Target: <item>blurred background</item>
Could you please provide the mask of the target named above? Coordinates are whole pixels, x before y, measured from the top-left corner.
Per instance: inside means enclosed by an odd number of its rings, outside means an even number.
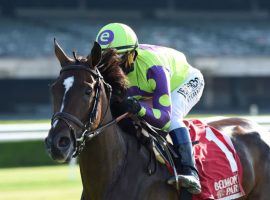
[[[0,0],[0,140],[0,194],[0,199],[79,199],[80,183],[77,166],[73,164],[57,167],[50,165],[55,165],[44,151],[43,139],[49,128],[49,119],[52,114],[50,95],[48,86],[57,76],[59,72],[59,65],[54,55],[53,44],[54,36],[69,55],[75,49],[82,55],[87,55],[100,28],[110,22],[119,22],[126,23],[134,29],[138,36],[140,43],[146,43],[172,47],[186,54],[189,62],[203,72],[206,82],[206,87],[201,101],[192,111],[192,117],[203,117],[215,115],[241,115],[252,116],[257,121],[268,128],[270,123],[270,94],[269,90],[270,82],[270,0],[160,0],[134,1],[120,0],[116,1],[106,0],[95,1],[91,0],[48,0],[44,1],[28,0]],[[52,183],[58,184],[61,189],[51,188]],[[19,174],[17,179],[12,179],[14,173]],[[47,167],[31,167],[33,166],[51,166]],[[66,193],[66,197],[58,196]],[[37,178],[30,181],[29,177]]]

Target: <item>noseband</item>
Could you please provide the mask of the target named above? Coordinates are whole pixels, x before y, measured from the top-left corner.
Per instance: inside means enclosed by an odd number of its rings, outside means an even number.
[[[102,121],[103,121],[110,104],[110,101],[112,89],[110,85],[104,81],[104,80],[98,69],[99,68],[91,69],[83,65],[69,65],[62,68],[60,74],[65,71],[74,70],[83,70],[89,73],[96,78],[97,82],[95,86],[95,95],[94,100],[92,106],[92,110],[89,114],[89,120],[85,123],[84,123],[74,115],[64,112],[56,112],[53,116],[51,121],[52,127],[54,123],[58,120],[62,120],[66,124],[70,130],[71,136],[73,137],[75,150],[74,151],[72,157],[77,157],[81,153],[84,148],[86,141],[90,140],[96,136],[100,133],[107,127],[112,125],[116,123],[127,116],[127,113],[101,126]],[[97,129],[91,130],[93,124],[97,117],[97,111],[98,105],[100,101],[101,83],[103,83],[106,87],[108,102],[109,102],[102,120],[99,124]],[[77,137],[76,130],[73,126],[74,125],[78,126],[81,133],[82,133],[80,137]]]

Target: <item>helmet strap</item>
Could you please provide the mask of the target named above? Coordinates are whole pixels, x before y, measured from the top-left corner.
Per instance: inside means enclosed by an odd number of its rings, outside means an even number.
[[[135,61],[138,55],[138,53],[135,49],[134,52],[134,56],[133,61]]]

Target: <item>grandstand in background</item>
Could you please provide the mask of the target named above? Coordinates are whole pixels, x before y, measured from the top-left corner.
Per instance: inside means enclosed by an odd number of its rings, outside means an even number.
[[[191,0],[187,1],[183,0],[150,0],[144,1],[140,0],[129,2],[131,1],[121,0],[114,1],[108,0],[95,1],[91,0],[48,0],[44,1],[28,0],[0,0],[3,15],[16,15],[17,10],[52,9],[65,9],[92,10],[100,10],[113,11],[117,10],[124,11],[132,11],[136,10],[148,14],[154,15],[159,10],[166,11],[166,9],[170,11],[176,10],[193,11],[197,12],[198,11],[245,11],[260,12],[263,10],[270,10],[270,2],[267,0],[228,0],[224,1],[220,0]]]
[[[250,107],[258,107],[260,112],[270,112],[270,95],[268,88],[270,84],[270,31],[269,20],[270,2],[266,0],[229,0],[225,1],[217,0],[192,0],[188,1],[180,0],[155,0],[130,2],[122,0],[113,2],[108,0],[98,1],[76,0],[49,0],[45,1],[25,0],[0,0],[0,89],[6,95],[1,95],[0,102],[0,117],[10,113],[41,115],[46,117],[51,115],[50,100],[48,86],[58,74],[59,66],[53,54],[53,40],[55,36],[68,53],[77,48],[79,54],[86,55],[90,52],[90,47],[99,29],[105,24],[112,21],[127,23],[137,32],[140,42],[168,46],[178,49],[186,54],[190,63],[203,71],[206,81],[206,89],[201,102],[193,111],[198,112],[248,112]]]

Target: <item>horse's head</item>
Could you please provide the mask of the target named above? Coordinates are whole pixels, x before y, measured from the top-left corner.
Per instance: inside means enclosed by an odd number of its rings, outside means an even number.
[[[96,42],[93,47],[90,55],[85,58],[79,57],[73,51],[73,58],[68,57],[55,40],[55,53],[61,65],[61,71],[59,76],[51,86],[51,90],[53,102],[53,110],[54,114],[52,118],[52,126],[46,139],[45,140],[47,151],[53,159],[59,162],[63,162],[68,161],[71,157],[78,149],[78,142],[84,132],[88,129],[95,129],[101,121],[101,115],[99,114],[101,110],[100,101],[101,101],[100,94],[103,80],[96,66],[97,66],[101,58],[101,48]]]

